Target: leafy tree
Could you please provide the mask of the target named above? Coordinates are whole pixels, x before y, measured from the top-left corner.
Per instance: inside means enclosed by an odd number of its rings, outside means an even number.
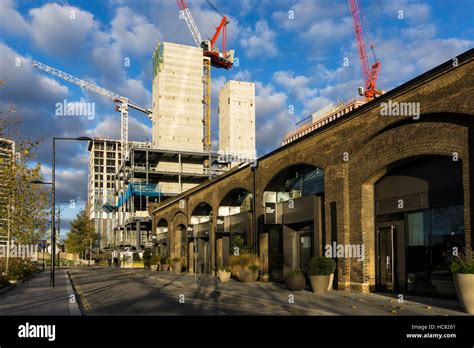
[[[68,252],[77,253],[81,254],[88,250],[92,241],[93,243],[97,238],[97,234],[95,233],[95,229],[93,223],[82,209],[71,223],[71,229],[67,236],[65,243],[66,251]]]
[[[34,180],[44,180],[39,163],[32,164],[35,158],[34,151],[40,143],[16,138],[14,155],[0,158],[0,189],[1,203],[0,212],[11,222],[0,224],[0,235],[7,236],[9,224],[11,240],[15,240],[19,244],[30,244],[37,243],[46,233],[48,229],[48,223],[51,219],[50,211],[49,190],[45,190],[44,186],[30,184]],[[18,118],[11,116],[11,109],[6,112],[0,109],[1,120],[0,125],[0,136],[7,138],[11,137],[11,128],[18,124]]]

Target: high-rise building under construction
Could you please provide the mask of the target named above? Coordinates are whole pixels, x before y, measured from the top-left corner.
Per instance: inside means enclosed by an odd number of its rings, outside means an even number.
[[[219,93],[219,154],[229,156],[229,162],[243,162],[256,159],[255,120],[255,83],[236,81],[231,80],[226,83]]]
[[[202,152],[204,148],[203,115],[203,94],[204,90],[203,71],[203,52],[200,48],[165,42],[157,44],[153,57],[153,68],[154,72],[153,83],[153,114],[152,135],[154,148],[182,151]]]

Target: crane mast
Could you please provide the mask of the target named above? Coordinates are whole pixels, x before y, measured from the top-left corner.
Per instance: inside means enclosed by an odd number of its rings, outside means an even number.
[[[197,46],[200,47],[202,42],[202,38],[200,33],[194,20],[187,4],[185,0],[176,0],[178,5],[189,29]]]
[[[128,148],[128,108],[130,107],[146,114],[151,119],[151,115],[152,111],[141,106],[131,101],[127,98],[89,82],[78,78],[72,75],[55,68],[49,66],[38,61],[34,60],[32,65],[37,68],[43,71],[53,75],[80,87],[98,94],[111,100],[118,104],[115,109],[121,113],[121,134],[122,160],[127,156]]]
[[[380,95],[382,92],[376,89],[376,82],[381,64],[376,58],[374,63],[370,68],[369,65],[363,29],[358,2],[358,0],[348,0],[351,14],[353,22],[353,26],[357,43],[359,56],[361,64],[363,75],[365,82],[365,90],[363,94],[367,100],[371,100]],[[372,51],[373,47],[371,47]]]

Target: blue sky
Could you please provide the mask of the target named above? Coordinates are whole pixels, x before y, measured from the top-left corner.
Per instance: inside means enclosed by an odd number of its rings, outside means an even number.
[[[31,68],[31,60],[35,59],[128,97],[145,106],[151,106],[151,56],[158,40],[195,45],[185,23],[178,18],[178,8],[175,0],[132,0],[76,1],[0,0],[0,79],[8,81],[0,89],[1,105],[14,105],[24,121],[21,127],[23,136],[42,140],[37,159],[43,163],[45,176],[50,177],[50,145],[52,136],[75,136],[86,135],[119,139],[119,114],[114,112],[112,102]],[[247,0],[235,1],[213,0],[214,4],[231,19],[228,29],[228,47],[235,50],[240,63],[230,71],[212,70],[212,123],[213,143],[217,145],[217,95],[219,89],[228,78],[256,82],[257,152],[262,155],[278,147],[284,134],[294,128],[294,123],[329,103],[354,97],[363,82],[347,0]],[[368,28],[368,39],[375,44],[375,53],[382,64],[378,82],[379,87],[387,91],[474,46],[474,0],[358,0]],[[63,142],[59,146],[57,182],[60,199],[84,202],[87,196],[87,152],[84,145]],[[211,36],[221,17],[203,0],[189,0],[191,11],[203,36]],[[82,117],[59,117],[54,114],[56,102],[72,101],[96,102],[96,117],[92,120]],[[150,123],[144,115],[131,112],[130,139],[137,140],[151,139]],[[78,211],[76,207],[65,214],[69,219]],[[123,65],[126,58],[130,58],[130,67]],[[349,66],[343,66],[344,58],[348,58]],[[294,114],[289,113],[289,106],[294,106]],[[19,58],[20,66],[15,65]]]

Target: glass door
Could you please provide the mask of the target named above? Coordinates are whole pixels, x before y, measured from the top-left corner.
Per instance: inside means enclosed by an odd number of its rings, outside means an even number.
[[[396,263],[395,254],[395,225],[390,225],[388,226],[380,226],[377,231],[378,237],[378,267],[377,286],[379,291],[389,291],[393,292],[395,289],[395,261]]]
[[[404,293],[406,290],[406,283],[405,238],[405,220],[397,220],[391,222],[379,223],[377,231],[377,272],[376,285],[378,291],[384,291]]]
[[[309,262],[312,256],[312,233],[303,233],[305,234],[300,234],[300,248],[299,253],[300,257],[299,268],[302,270],[307,270],[308,268]]]

